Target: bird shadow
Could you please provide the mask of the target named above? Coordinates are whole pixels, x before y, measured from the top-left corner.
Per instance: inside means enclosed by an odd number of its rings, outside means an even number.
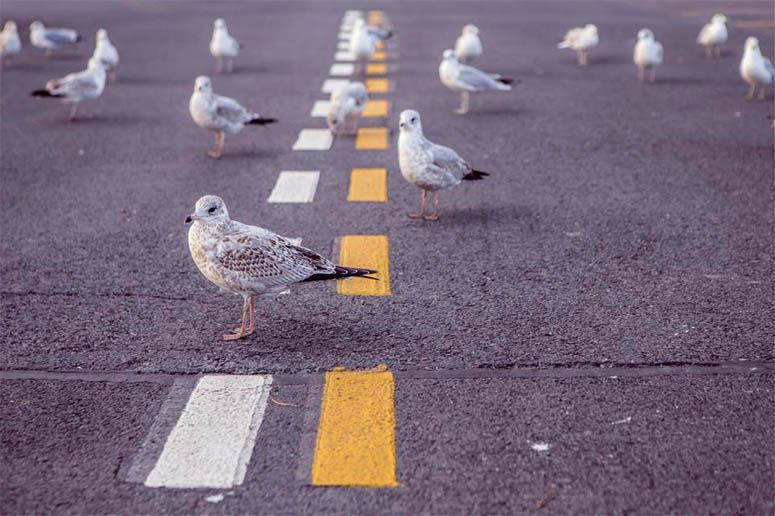
[[[143,76],[125,76],[120,74],[115,82],[106,84],[109,87],[119,87],[123,85],[168,86],[179,86],[188,84],[192,81],[179,79]]]
[[[278,158],[283,154],[276,149],[268,148],[237,148],[230,150],[227,146],[218,161],[228,161],[232,159],[274,159]]]
[[[82,61],[87,60],[85,56],[78,54],[55,54],[47,61],[43,58],[42,63],[49,62],[65,61],[67,62],[78,61]]]
[[[701,78],[679,77],[660,77],[658,75],[654,84],[659,85],[661,84],[666,85],[695,85],[707,83],[707,80]]]
[[[503,205],[494,207],[484,205],[475,207],[455,209],[448,211],[441,211],[439,223],[459,226],[468,225],[479,225],[487,221],[488,219],[493,218],[501,222],[530,217],[531,213],[527,207],[518,205],[514,206],[507,206]]]
[[[499,116],[506,115],[522,115],[528,112],[527,110],[521,107],[517,106],[495,107],[497,106],[484,106],[481,108],[477,108],[473,105],[471,109],[466,115],[473,118],[479,116],[487,117],[495,115]]]
[[[629,63],[629,59],[617,55],[608,54],[604,55],[600,55],[598,56],[590,55],[589,60],[589,66],[617,66]]]

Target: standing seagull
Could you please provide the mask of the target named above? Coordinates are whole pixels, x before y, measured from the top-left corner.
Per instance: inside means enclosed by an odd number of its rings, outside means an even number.
[[[2,66],[10,65],[12,56],[19,53],[21,49],[21,40],[18,34],[17,26],[14,21],[9,20],[5,24],[3,29],[0,33],[0,59],[2,59]]]
[[[190,99],[189,110],[192,118],[199,127],[215,132],[216,147],[208,152],[210,156],[217,159],[222,155],[226,133],[236,135],[248,124],[266,125],[278,121],[273,118],[265,118],[258,114],[247,110],[236,101],[230,98],[214,94],[211,83],[210,78],[206,76],[198,76],[195,81],[194,91]]]
[[[746,40],[744,53],[739,68],[740,76],[751,86],[745,100],[753,100],[757,86],[760,86],[759,93],[759,99],[764,101],[766,85],[772,83],[775,78],[775,70],[770,60],[763,56],[760,49],[758,39],[754,37],[748,37]]]
[[[119,55],[117,50],[110,40],[106,31],[107,30],[101,28],[97,31],[96,38],[96,46],[92,57],[98,59],[109,74],[110,81],[113,82],[116,80],[116,71],[119,61]]]
[[[464,114],[468,112],[471,92],[494,91],[508,91],[512,89],[511,85],[514,81],[512,79],[504,78],[496,74],[488,74],[470,66],[459,63],[453,50],[447,48],[443,55],[443,59],[439,67],[439,76],[442,83],[452,91],[461,92],[461,105],[455,112],[459,114]]]
[[[353,81],[332,93],[330,102],[330,106],[327,118],[327,123],[331,132],[335,135],[339,134],[341,127],[346,134],[348,125],[352,122],[352,134],[357,133],[358,122],[358,118],[365,108],[368,101],[368,94],[366,86],[361,82]]]
[[[578,62],[579,66],[586,66],[588,63],[588,50],[598,45],[599,41],[598,31],[596,26],[592,24],[588,24],[583,27],[577,27],[572,29],[567,32],[563,40],[557,46],[558,49],[569,49],[574,50],[577,54]]]
[[[46,57],[50,57],[54,50],[58,49],[64,46],[74,44],[82,40],[81,36],[74,29],[64,28],[48,28],[40,21],[36,20],[31,23],[29,27],[30,31],[30,41],[32,45],[38,48],[44,49]]]
[[[356,63],[362,73],[365,73],[366,63],[371,57],[375,50],[376,42],[375,38],[370,32],[363,19],[357,19],[354,24],[350,39],[350,51],[353,59]]]
[[[72,121],[75,117],[80,102],[98,98],[104,90],[106,75],[104,68],[99,60],[93,57],[89,61],[86,70],[68,75],[62,78],[48,81],[44,89],[35,90],[31,94],[32,96],[48,98],[60,98],[64,102],[73,104],[69,117]]]
[[[718,13],[713,15],[710,22],[703,26],[697,38],[697,43],[705,47],[705,52],[707,57],[715,56],[719,57],[721,53],[721,46],[727,41],[728,35],[726,24],[728,20],[724,14]]]
[[[663,47],[659,42],[655,41],[653,32],[649,29],[645,28],[639,31],[637,35],[638,40],[634,48],[633,60],[638,69],[638,78],[642,83],[645,79],[645,70],[649,70],[650,82],[655,82],[655,68],[663,62]]]
[[[455,46],[455,55],[460,63],[467,63],[479,57],[482,53],[482,44],[479,35],[479,30],[474,24],[468,24],[463,27],[461,35],[457,38]]]
[[[373,274],[374,270],[338,266],[313,251],[293,244],[285,238],[265,229],[231,220],[224,202],[221,198],[213,195],[205,195],[196,202],[194,213],[186,218],[186,223],[192,224],[188,232],[189,249],[195,264],[206,278],[221,288],[242,296],[243,302],[241,325],[232,333],[223,335],[223,340],[236,340],[254,333],[254,301],[256,296],[267,297],[288,293],[290,286],[297,283],[325,280],[333,280]]]
[[[475,170],[452,149],[432,143],[424,137],[419,113],[413,110],[405,110],[400,115],[400,133],[398,147],[400,171],[407,181],[421,189],[421,203],[419,212],[408,214],[412,218],[422,218],[433,221],[439,219],[439,192],[457,185],[463,180],[481,180],[490,173]],[[434,196],[434,211],[430,214],[426,214],[427,192],[432,192]]]
[[[217,64],[217,70],[219,73],[223,71],[230,72],[233,70],[233,60],[238,56],[241,46],[239,42],[230,35],[224,20],[219,18],[214,21],[213,32],[209,47],[212,55],[216,58]],[[225,71],[224,68],[224,61],[225,63]]]

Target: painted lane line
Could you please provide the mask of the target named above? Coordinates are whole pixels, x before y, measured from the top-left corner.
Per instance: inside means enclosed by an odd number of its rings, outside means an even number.
[[[352,32],[350,31],[341,31],[338,35],[339,39],[342,40],[350,40],[352,36]]]
[[[330,101],[326,100],[317,100],[314,104],[310,114],[311,117],[321,117],[325,118],[329,112],[330,106]]]
[[[329,129],[302,129],[296,141],[293,145],[292,149],[301,151],[314,150],[329,150],[333,142],[333,136]]]
[[[370,59],[372,61],[385,61],[386,59],[386,55],[385,51],[381,50],[379,51],[375,51],[372,55]]]
[[[368,92],[372,94],[388,93],[390,89],[390,82],[386,79],[366,79],[365,84]]]
[[[368,25],[380,25],[385,19],[383,11],[369,11],[367,14]]]
[[[335,61],[353,62],[355,59],[352,54],[348,51],[339,51],[335,53],[334,58]],[[345,39],[349,40],[349,38],[340,38],[341,39]]]
[[[337,292],[342,295],[353,296],[391,296],[389,261],[389,245],[387,235],[346,235],[340,239],[340,248],[339,263],[344,266],[365,268],[377,270],[376,279],[354,278],[337,282]]]
[[[321,87],[321,92],[323,93],[330,94],[347,85],[350,81],[346,79],[326,79],[323,83]]]
[[[394,406],[394,381],[392,373],[383,369],[376,371],[344,371],[336,370],[326,373],[319,421],[311,474],[311,484],[317,486],[388,487],[398,487],[396,475],[395,411]]]
[[[334,76],[348,76],[353,74],[354,70],[354,65],[347,63],[336,63],[331,66],[329,71],[329,75]]]
[[[341,51],[347,51],[349,54],[350,46],[350,45],[348,41],[339,41],[337,45],[337,49]]]
[[[389,108],[389,101],[385,99],[372,99],[368,101],[368,102],[362,114],[363,117],[368,118],[374,118],[381,117],[385,118],[388,116]]]
[[[356,138],[355,146],[356,150],[385,150],[389,148],[388,135],[389,133],[388,128],[382,127],[370,128],[358,128]]]
[[[358,168],[352,169],[347,200],[351,202],[387,202],[388,198],[387,191],[387,171],[383,168]]]
[[[256,437],[265,413],[272,380],[272,376],[256,375],[208,375],[201,378],[194,389],[174,428],[167,438],[162,453],[144,483],[147,487],[198,488],[229,488],[242,484],[252,453]]]
[[[273,188],[267,202],[272,203],[308,203],[313,201],[319,179],[320,171],[281,171]]]
[[[366,67],[366,75],[386,75],[388,71],[388,65],[385,63],[369,63]]]

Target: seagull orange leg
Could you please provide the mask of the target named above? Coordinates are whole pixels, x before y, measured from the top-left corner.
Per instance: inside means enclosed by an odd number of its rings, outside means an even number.
[[[78,103],[76,102],[75,102],[70,112],[69,117],[70,121],[75,120],[78,107]]]
[[[434,207],[434,211],[431,214],[424,216],[425,220],[432,221],[437,221],[439,218],[439,191],[436,191],[433,193],[434,197],[433,203]]]
[[[236,340],[241,338],[246,335],[245,329],[246,331],[246,320],[248,316],[247,311],[250,304],[248,298],[245,298],[243,302],[242,315],[241,323],[240,327],[236,329],[231,333],[223,335],[223,340]]]
[[[411,218],[419,219],[424,217],[427,197],[427,191],[423,189],[421,191],[421,201],[420,208],[419,212],[415,213],[410,213],[407,215]]]
[[[255,329],[254,312],[255,309],[254,302],[255,301],[253,296],[250,296],[249,301],[249,324],[247,332],[245,336],[253,334]]]
[[[215,137],[216,143],[216,147],[208,152],[208,155],[213,158],[217,159],[222,156],[225,138],[224,132],[219,130],[220,131],[216,131]]]

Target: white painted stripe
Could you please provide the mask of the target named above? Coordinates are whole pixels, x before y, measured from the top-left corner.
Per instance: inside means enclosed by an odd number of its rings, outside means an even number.
[[[352,36],[352,31],[346,31],[342,30],[344,31],[340,31],[338,35],[339,39],[344,40],[350,40]]]
[[[163,451],[143,484],[150,487],[195,488],[228,488],[242,484],[252,453],[258,431],[264,416],[272,381],[272,376],[254,375],[206,375],[199,380],[175,426],[167,438]]]
[[[314,104],[310,114],[311,117],[326,117],[330,109],[330,101],[326,100],[318,100]]]
[[[305,129],[301,130],[297,139],[292,148],[294,150],[329,150],[333,142],[333,136],[329,129]]]
[[[337,61],[352,62],[355,60],[351,52],[347,51],[339,51],[335,53],[334,60]]]
[[[346,79],[326,79],[323,83],[321,87],[321,92],[329,94],[347,85],[350,81]]]
[[[336,63],[331,66],[329,71],[329,75],[334,76],[348,76],[353,74],[354,70],[354,65],[347,63]]]
[[[313,201],[319,178],[319,171],[282,171],[279,175],[267,202],[272,203],[308,203]]]
[[[349,54],[350,46],[350,45],[348,41],[339,41],[337,47],[338,50],[343,51],[347,51]]]

